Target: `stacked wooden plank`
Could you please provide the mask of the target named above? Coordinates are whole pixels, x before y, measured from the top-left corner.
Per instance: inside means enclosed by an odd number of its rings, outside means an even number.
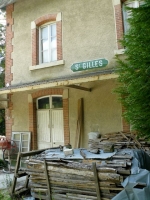
[[[52,161],[46,160],[40,157],[33,158],[29,160],[28,164],[28,168],[26,170],[30,176],[30,185],[32,193],[32,196],[41,199],[50,199],[49,194],[53,200],[70,199],[83,200],[87,199],[88,200],[96,199],[107,200],[111,199],[124,189],[123,188],[120,183],[129,175],[131,170],[131,166],[132,156],[127,154],[123,154],[120,152],[118,152],[110,158],[105,160],[101,159],[101,160],[88,159],[78,160],[78,162],[74,160],[64,160]],[[98,184],[95,180],[93,164],[96,163],[96,172],[97,170]],[[100,198],[98,198],[97,193],[96,186],[97,184],[100,192]]]
[[[99,149],[104,149],[104,145],[108,144],[110,143],[114,145],[114,149],[122,149],[126,148],[133,149],[141,149],[145,151],[150,155],[150,141],[149,141],[145,138],[143,138],[137,139],[136,135],[132,133],[114,132],[116,133],[108,133],[104,135],[101,136],[101,138],[95,139],[94,140],[90,139],[89,140],[88,142],[89,146],[89,151],[94,152],[98,152]]]
[[[104,135],[100,138],[96,139],[89,139],[89,151],[97,150],[94,152],[99,152],[99,154],[93,154],[89,152],[90,156],[88,155],[87,150],[83,149],[77,149],[79,153],[77,156],[74,150],[74,155],[69,159],[65,155],[61,149],[54,150],[48,150],[29,159],[28,163],[28,167],[26,170],[30,177],[30,184],[32,196],[39,199],[58,200],[68,199],[71,200],[75,199],[76,200],[107,200],[111,199],[124,189],[121,184],[124,180],[127,177],[131,174],[132,160],[132,153],[130,154],[123,150],[124,148],[133,149],[140,149],[148,151],[150,146],[148,141],[144,139],[137,140],[136,136],[130,133],[125,133],[119,132],[117,133],[112,133]],[[115,148],[111,148],[111,150],[115,150],[115,153],[109,153],[112,155],[105,158],[101,155],[106,153],[103,153],[104,146],[108,146],[105,144],[111,144]]]

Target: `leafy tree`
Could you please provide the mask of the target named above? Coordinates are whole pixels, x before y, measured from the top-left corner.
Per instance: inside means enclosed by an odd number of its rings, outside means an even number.
[[[0,88],[5,86],[4,81],[5,75],[4,71],[5,73],[5,25],[0,19]],[[5,135],[5,111],[4,109],[0,109],[0,134]],[[5,15],[5,11],[0,10],[0,15],[4,17]]]
[[[5,29],[6,31],[5,27],[4,22],[3,24],[0,20],[0,87],[4,87],[4,77],[5,61]],[[0,11],[0,15],[4,17],[5,16],[5,12],[1,10]]]
[[[125,119],[132,125],[132,129],[136,131],[139,136],[146,136],[150,137],[150,0],[145,0],[143,5],[138,8],[126,8],[131,12],[131,16],[128,20],[130,27],[129,31],[125,34],[123,39],[121,42],[125,49],[125,57],[121,58],[117,57],[117,61],[118,65],[117,67],[117,71],[119,75],[118,81],[119,83],[116,90],[122,103],[122,104],[126,110],[124,114]]]

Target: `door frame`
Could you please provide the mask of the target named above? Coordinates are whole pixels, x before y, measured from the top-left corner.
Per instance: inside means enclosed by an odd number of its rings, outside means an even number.
[[[31,150],[37,150],[37,124],[36,107],[36,99],[44,96],[53,95],[61,95],[63,96],[63,91],[66,91],[66,87],[65,89],[61,88],[46,88],[48,89],[40,90],[39,90],[30,94],[28,94],[28,98],[29,114],[29,130],[31,133]],[[64,144],[66,144],[70,143],[70,138],[69,121],[69,100],[68,96],[65,95],[65,98],[63,97],[63,111],[64,129]]]
[[[63,96],[61,95],[55,95],[51,94],[53,95],[48,95],[40,97],[36,99],[36,106],[37,112],[36,110],[37,119],[37,123],[38,123],[38,112],[39,114],[41,110],[42,111],[44,112],[44,111],[49,113],[49,118],[48,123],[47,125],[49,126],[49,130],[46,131],[49,131],[50,136],[50,140],[49,142],[43,141],[41,141],[41,145],[45,143],[47,145],[51,147],[54,147],[55,145],[54,140],[53,142],[54,136],[54,131],[53,127],[54,128],[52,123],[53,119],[52,120],[53,111],[59,111],[59,110],[63,112],[63,104],[62,105],[62,107],[58,108],[53,108],[53,97],[61,97],[62,99],[62,103],[63,103]],[[38,102],[40,99],[44,99],[47,98],[49,99],[48,108],[44,107],[46,108],[40,108],[39,110],[39,106]],[[41,134],[39,133],[38,132],[38,126],[39,124],[37,124],[37,140],[38,148],[39,148],[40,143],[39,136],[38,134]],[[64,123],[63,121],[62,129],[63,139],[64,137]],[[64,138],[63,140],[60,145],[64,145]],[[63,118],[62,114],[61,115]]]

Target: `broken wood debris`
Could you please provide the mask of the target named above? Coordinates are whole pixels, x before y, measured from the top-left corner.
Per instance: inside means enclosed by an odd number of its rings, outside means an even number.
[[[118,152],[110,158],[103,160],[95,159],[71,160],[55,160],[51,161],[46,159],[46,156],[42,159],[40,155],[29,159],[28,164],[27,172],[30,176],[30,185],[33,197],[37,198],[46,199],[54,199],[58,200],[63,199],[74,199],[78,200],[89,199],[89,200],[93,199],[97,200],[99,199],[103,200],[107,200],[111,199],[123,190],[121,183],[131,172],[131,168],[132,156],[124,154]],[[95,170],[93,172],[93,166],[95,166]],[[114,157],[118,155],[118,158]]]
[[[111,143],[112,144],[114,145],[114,149],[122,149],[126,148],[133,149],[141,149],[143,150],[150,155],[150,142],[149,140],[148,142],[146,138],[140,138],[138,139],[136,135],[132,133],[128,132],[130,133],[119,132],[116,132],[112,133],[108,133],[101,136],[101,138],[93,139],[89,139],[88,143],[89,147],[88,151],[89,150],[91,152],[97,152],[100,150],[104,150],[104,153],[107,146],[108,150]],[[111,151],[112,150],[108,151],[111,152]]]
[[[49,199],[62,200],[71,199],[80,200],[100,200],[109,200],[116,196],[120,192],[124,189],[121,184],[131,173],[133,154],[126,153],[121,149],[126,148],[135,149],[135,148],[144,150],[148,152],[150,147],[150,143],[142,138],[142,139],[137,140],[136,136],[130,133],[125,133],[120,132],[116,133],[112,133],[105,135],[98,139],[89,139],[89,150],[98,149],[98,151],[103,150],[103,144],[109,143],[113,144],[115,152],[113,153],[103,153],[109,157],[101,156],[102,152],[99,154],[88,153],[93,155],[92,156],[87,153],[88,151],[84,149],[74,149],[74,155],[65,156],[62,151],[59,151],[59,149],[49,149],[44,151],[37,154],[32,154],[33,155],[28,161],[27,167],[28,166],[25,170],[29,177],[30,183],[30,187],[32,196],[39,199],[44,199],[51,200]],[[139,183],[138,187],[142,189],[143,185]],[[31,152],[27,153],[31,156]],[[24,157],[26,154],[22,154]],[[93,170],[93,165],[95,167]]]

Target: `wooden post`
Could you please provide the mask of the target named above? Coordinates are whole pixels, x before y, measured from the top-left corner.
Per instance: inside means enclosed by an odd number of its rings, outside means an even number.
[[[49,200],[51,200],[51,196],[50,187],[49,176],[47,170],[47,164],[45,159],[44,161],[45,175],[48,189],[48,194]]]
[[[74,148],[79,148],[80,147],[80,143],[83,130],[83,98],[82,98],[78,100],[78,115],[77,124],[76,135]]]
[[[21,153],[19,151],[17,158],[16,166],[14,174],[12,186],[11,191],[12,196],[13,195],[15,191],[16,184],[17,180],[17,176],[20,165],[20,163],[21,155],[20,157]]]
[[[92,162],[92,167],[94,175],[95,183],[97,196],[97,200],[101,200],[100,189],[98,177],[96,166],[96,165],[95,161],[93,164]]]

